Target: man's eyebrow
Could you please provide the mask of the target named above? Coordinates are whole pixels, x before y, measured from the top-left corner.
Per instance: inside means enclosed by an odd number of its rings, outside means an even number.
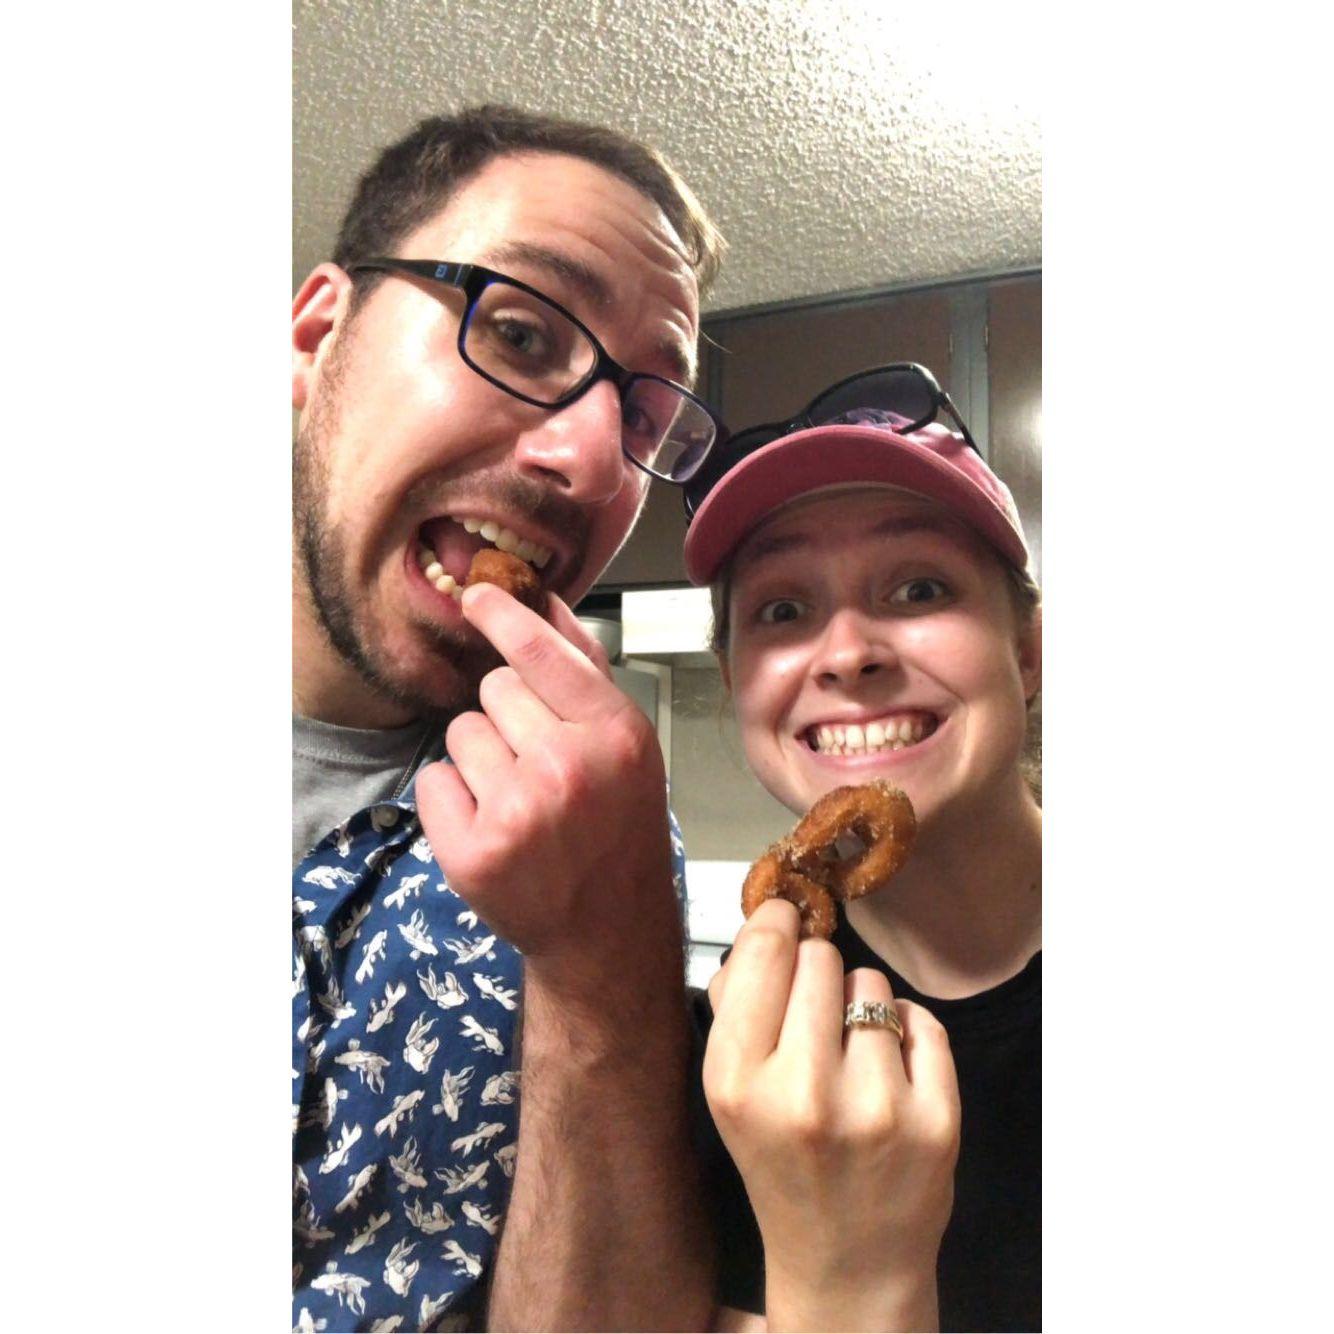
[[[522,263],[544,270],[571,285],[597,309],[607,309],[613,305],[613,295],[600,274],[581,261],[560,251],[535,243],[515,240],[499,243],[483,252],[481,259],[489,266]],[[668,369],[668,377],[692,388],[697,371],[693,348],[687,351],[679,341],[669,337],[663,339],[657,349],[657,356]]]
[[[659,345],[658,355],[670,369],[669,378],[689,388],[694,388],[697,370],[693,349],[690,353],[685,351],[679,342],[666,337]]]
[[[569,255],[535,243],[520,241],[509,241],[500,243],[484,252],[482,257],[488,264],[523,263],[542,269],[560,278],[575,288],[593,305],[604,308],[612,305],[612,294],[601,276],[589,266]]]

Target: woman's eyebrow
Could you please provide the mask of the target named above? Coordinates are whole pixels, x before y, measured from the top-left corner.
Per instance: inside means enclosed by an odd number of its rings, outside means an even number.
[[[810,538],[802,531],[759,538],[743,552],[737,563],[737,572],[767,561],[776,556],[806,547],[810,544]]]
[[[925,532],[944,537],[951,537],[955,531],[954,521],[946,517],[927,514],[890,515],[873,523],[861,534],[865,538],[893,537]],[[743,558],[746,565],[810,545],[812,538],[805,530],[797,529],[786,533],[782,532],[760,537],[749,546]]]
[[[862,541],[924,533],[952,541],[959,540],[960,526],[949,516],[926,513],[892,514],[873,522],[859,534]],[[760,536],[744,549],[736,563],[734,577],[767,563],[775,558],[809,547],[814,539],[805,528],[799,527],[792,530]]]
[[[951,537],[957,530],[955,523],[952,519],[931,514],[893,515],[875,523],[870,531],[873,536],[901,536],[921,532],[925,532],[944,537]]]

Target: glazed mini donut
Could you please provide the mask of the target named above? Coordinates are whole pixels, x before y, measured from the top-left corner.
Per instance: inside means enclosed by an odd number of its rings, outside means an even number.
[[[817,801],[790,836],[793,867],[827,886],[838,900],[854,899],[880,887],[903,863],[911,849],[916,831],[915,813],[906,794],[881,779],[861,786],[846,786],[832,790]],[[846,835],[854,835],[865,847],[845,858],[838,853],[837,842]]]
[[[801,913],[800,938],[831,938],[837,922],[834,902],[859,897],[880,887],[902,866],[912,846],[916,831],[915,814],[905,793],[881,779],[864,785],[839,787],[819,798],[791,834],[771,846],[752,866],[742,887],[742,909],[747,918],[767,897],[784,897],[796,903]],[[841,855],[837,845],[844,836],[855,836],[864,847],[850,855]]]
[[[503,589],[532,610],[543,615],[545,608],[545,594],[535,569],[518,557],[494,548],[486,547],[477,551],[472,560],[464,587],[480,583],[491,583]]]
[[[751,868],[743,885],[742,898],[743,913],[748,918],[763,901],[775,897],[787,899],[797,906],[801,917],[800,938],[816,937],[827,940],[832,936],[836,923],[836,912],[833,899],[827,889],[796,871],[784,866],[782,860],[781,845],[776,845],[758,859]]]

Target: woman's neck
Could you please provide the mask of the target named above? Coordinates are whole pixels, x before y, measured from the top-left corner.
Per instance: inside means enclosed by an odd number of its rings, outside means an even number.
[[[946,1000],[964,997],[989,989],[1018,973],[1041,947],[1041,811],[1025,788],[985,812],[970,811],[947,826],[942,822],[921,829],[910,858],[886,888],[847,905],[848,922],[868,946],[921,993]]]

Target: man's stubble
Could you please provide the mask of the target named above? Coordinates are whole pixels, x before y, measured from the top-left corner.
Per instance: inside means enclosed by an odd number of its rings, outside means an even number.
[[[442,659],[438,689],[428,692],[404,679],[376,644],[372,617],[365,601],[354,593],[347,577],[347,541],[341,529],[328,516],[330,483],[329,450],[337,445],[342,393],[347,392],[347,350],[351,325],[345,327],[326,360],[308,413],[297,434],[293,455],[293,539],[299,580],[329,644],[377,696],[418,715],[442,711],[451,714],[476,706],[478,685],[483,675],[503,661],[493,648],[470,635],[429,622],[413,621],[414,630]]]

